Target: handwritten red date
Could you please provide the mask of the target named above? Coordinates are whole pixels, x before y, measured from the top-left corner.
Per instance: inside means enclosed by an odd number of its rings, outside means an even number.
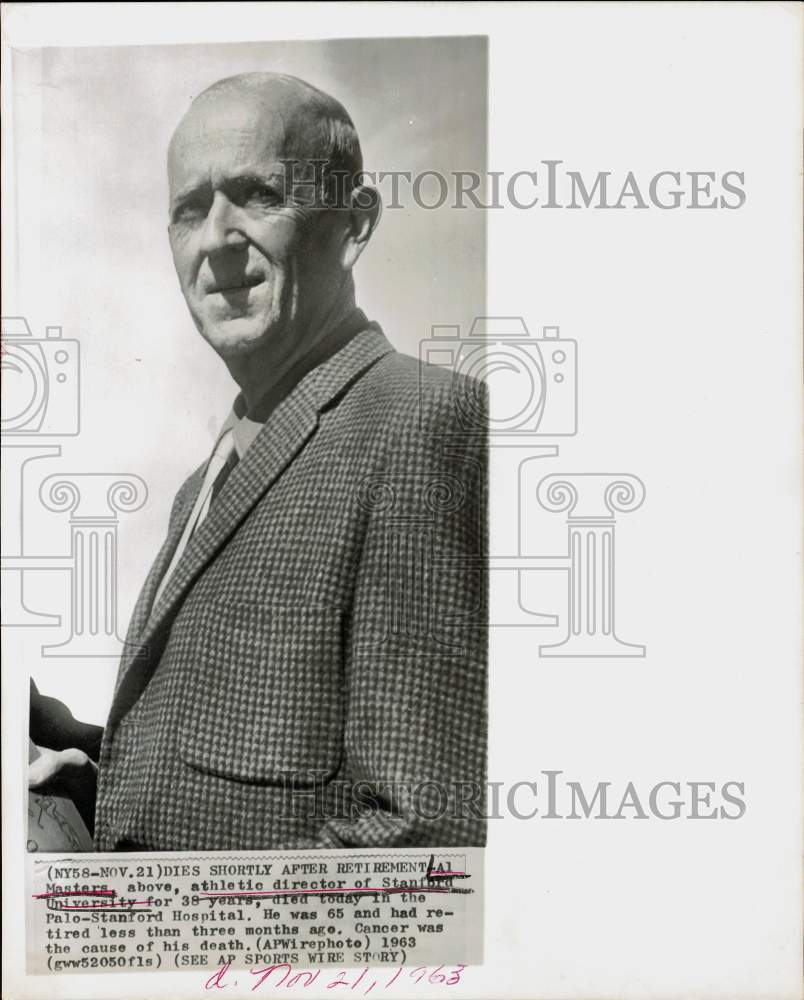
[[[398,982],[406,982],[437,984],[452,986],[461,982],[461,975],[466,967],[463,963],[449,966],[441,965],[432,969],[424,965],[408,970],[401,966],[388,976],[381,976],[376,968],[373,972],[367,967],[358,972],[342,970],[328,980],[320,969],[315,971],[303,970],[295,972],[289,963],[280,963],[275,965],[253,968],[248,973],[254,980],[251,986],[251,993],[263,987],[281,989],[307,988],[318,981],[319,988],[325,986],[327,990],[345,986],[350,992],[358,990],[358,994],[366,995],[376,988],[385,991]],[[231,970],[231,962],[226,962],[210,975],[204,984],[205,990],[219,990],[238,985],[236,970]]]

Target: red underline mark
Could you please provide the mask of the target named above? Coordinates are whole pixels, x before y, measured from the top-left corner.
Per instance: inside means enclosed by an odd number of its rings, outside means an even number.
[[[402,886],[385,888],[377,887],[364,887],[348,889],[314,889],[250,891],[238,891],[226,892],[220,891],[199,893],[199,895],[211,897],[256,896],[265,897],[282,895],[317,894],[334,894],[341,895],[357,893],[386,894],[405,892],[450,892],[450,887],[430,886]]]
[[[92,898],[103,897],[113,897],[117,895],[115,890],[105,889],[96,889],[92,890],[58,890],[32,895],[33,899],[41,899],[60,898],[72,896],[80,896]],[[122,899],[118,901],[84,904],[75,906],[67,904],[58,906],[57,909],[64,910],[118,909],[136,905],[150,905],[151,900],[128,900]]]
[[[82,896],[116,896],[116,891],[109,889],[96,889],[92,890],[57,890],[33,895],[32,898],[39,899],[53,897],[60,897],[73,895]]]

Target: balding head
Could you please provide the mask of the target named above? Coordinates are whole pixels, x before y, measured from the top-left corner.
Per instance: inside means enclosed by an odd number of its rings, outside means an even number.
[[[303,80],[289,75],[263,72],[253,72],[223,79],[211,85],[196,98],[175,131],[169,147],[169,169],[181,166],[189,147],[203,135],[207,141],[223,146],[234,141],[245,124],[256,129],[273,155],[281,160],[295,163],[294,178],[303,182],[317,179],[317,193],[329,203],[342,203],[361,174],[363,165],[360,143],[351,117],[339,101]],[[302,187],[309,197],[311,186],[303,183]]]

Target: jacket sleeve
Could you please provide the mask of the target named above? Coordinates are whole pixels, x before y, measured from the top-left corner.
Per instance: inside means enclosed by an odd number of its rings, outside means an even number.
[[[368,522],[351,617],[347,631],[345,759],[343,771],[348,783],[344,814],[326,822],[319,846],[479,846],[485,844],[485,797],[487,730],[487,458],[486,419],[476,433],[465,433],[455,425],[449,400],[441,400],[422,421],[394,436],[386,467],[356,486]],[[488,408],[484,388],[476,387],[484,415]]]

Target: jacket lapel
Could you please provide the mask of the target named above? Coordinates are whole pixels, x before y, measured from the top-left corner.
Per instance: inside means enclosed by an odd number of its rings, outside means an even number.
[[[181,496],[172,515],[167,536],[153,563],[144,583],[133,611],[125,643],[126,651],[136,644],[146,625],[158,586],[171,560],[194,504],[203,479],[203,465],[193,476],[182,491]],[[122,666],[126,665],[126,655],[124,651]]]
[[[193,535],[157,603],[152,609],[151,603],[160,581],[170,562],[201,484],[201,473],[191,488],[147,579],[135,609],[121,665],[109,725],[120,719],[138,698],[158,663],[169,633],[171,623],[186,593],[200,573],[227,541],[250,511],[292,461],[316,429],[320,412],[375,362],[393,349],[377,326],[372,323],[336,354],[308,374],[273,412],[252,444],[226,480],[207,517]]]

